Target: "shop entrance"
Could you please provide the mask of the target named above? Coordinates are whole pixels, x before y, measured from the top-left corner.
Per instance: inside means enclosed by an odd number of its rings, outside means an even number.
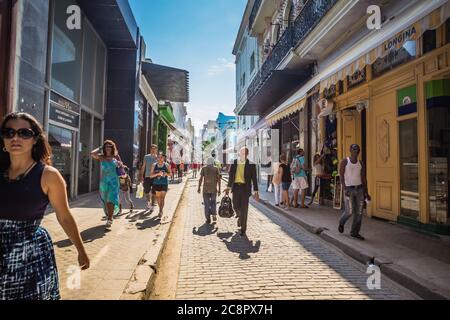
[[[49,126],[48,139],[49,143],[52,148],[52,164],[61,174],[64,178],[67,185],[67,193],[70,198],[74,198],[74,173],[73,175],[74,161],[76,152],[75,148],[76,142],[76,133],[74,131],[50,124]]]

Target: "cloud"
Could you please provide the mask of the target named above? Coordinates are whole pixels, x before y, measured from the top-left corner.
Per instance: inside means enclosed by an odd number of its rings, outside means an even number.
[[[229,61],[225,58],[217,58],[218,64],[213,65],[208,68],[208,76],[212,77],[220,75],[228,71],[234,71],[235,69],[235,65],[233,62]]]

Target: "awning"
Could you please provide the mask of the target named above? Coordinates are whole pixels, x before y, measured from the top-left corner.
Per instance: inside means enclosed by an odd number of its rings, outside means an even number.
[[[318,118],[325,117],[333,113],[334,103],[330,101],[325,101],[327,102],[323,105],[321,105],[321,111],[318,116]]]
[[[293,104],[305,98],[308,91],[321,82],[321,91],[333,84],[337,83],[339,79],[343,79],[344,70],[346,66],[351,69],[347,72],[350,73],[362,68],[365,62],[367,65],[367,57],[367,53],[371,54],[369,61],[375,61],[374,53],[376,48],[380,48],[382,43],[383,44],[404,29],[425,17],[430,21],[436,20],[437,14],[432,12],[437,9],[441,9],[439,21],[435,21],[430,25],[435,25],[440,21],[445,21],[444,17],[449,17],[450,7],[450,3],[445,0],[423,1],[417,8],[399,16],[391,22],[387,23],[381,30],[375,31],[355,44],[351,49],[347,50],[341,55],[326,62],[322,63],[319,74],[315,76],[304,85],[295,93],[277,108],[272,114],[278,113],[289,107]]]
[[[188,71],[165,66],[159,65],[146,61],[142,62],[142,71],[155,95],[158,100],[163,100],[177,102],[189,102],[189,75]]]
[[[373,46],[368,45],[369,49],[357,58],[335,73],[321,80],[320,87],[320,93],[326,89],[358,71],[363,69],[367,65],[371,65],[378,59],[386,57],[392,49],[399,49],[408,41],[414,41],[421,37],[425,31],[436,29],[450,17],[450,1],[443,5],[444,1],[430,1],[430,5],[435,4],[442,5],[438,8],[429,13],[423,18],[416,19],[416,22],[409,24],[405,29],[401,23],[401,31],[397,32],[399,28],[392,28],[386,27],[374,34],[374,38],[380,34],[386,34],[382,41],[374,39]],[[369,42],[364,40],[364,44]],[[383,29],[387,29],[384,33]],[[428,10],[424,12],[430,12]]]
[[[297,102],[293,103],[289,106],[286,107],[281,110],[278,109],[273,112],[266,117],[266,121],[268,124],[270,126],[282,119],[287,117],[294,113],[303,109],[306,103],[306,97],[304,97],[304,98]]]
[[[258,130],[265,129],[263,128],[268,128],[267,125],[266,119],[264,118],[262,118],[257,122],[248,130],[240,134],[237,140],[240,141],[244,140],[245,139],[249,139],[257,135]]]
[[[159,107],[159,111],[160,117],[161,117],[168,123],[175,123],[176,120],[173,113],[172,108],[168,105],[160,105]]]
[[[77,2],[102,39],[109,48],[137,48],[138,36],[138,26],[128,1],[118,0],[97,1],[87,0],[78,0]]]

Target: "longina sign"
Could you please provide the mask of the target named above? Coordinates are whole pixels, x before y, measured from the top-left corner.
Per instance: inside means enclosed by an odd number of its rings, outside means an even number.
[[[399,49],[408,41],[413,41],[417,40],[421,33],[421,25],[419,21],[408,28],[397,34],[392,38],[383,43],[383,55],[388,52],[394,49]]]

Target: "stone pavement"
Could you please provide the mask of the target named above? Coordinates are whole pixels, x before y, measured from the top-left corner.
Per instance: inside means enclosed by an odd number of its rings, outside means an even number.
[[[226,219],[218,218],[217,225],[205,225],[201,196],[195,192],[195,188],[186,188],[184,196],[188,198],[188,208],[182,208],[184,214],[188,215],[184,229],[183,244],[176,295],[176,299],[414,299],[418,297],[382,277],[380,290],[368,290],[367,283],[366,267],[350,259],[317,236],[311,234],[288,219],[264,207],[260,209],[250,206],[247,238],[237,235],[236,218]]]
[[[59,224],[54,213],[47,214],[43,221],[43,225],[49,232],[53,239],[60,281],[60,288],[62,299],[69,300],[116,300],[121,298],[130,281],[140,261],[145,253],[162,250],[161,242],[167,232],[171,219],[185,185],[185,181],[179,184],[171,184],[166,199],[166,206],[164,212],[167,219],[163,224],[156,220],[158,208],[151,214],[145,210],[145,201],[135,199],[135,194],[131,195],[136,208],[131,215],[127,210],[113,222],[112,231],[105,231],[105,222],[102,218],[104,214],[98,193],[91,194],[71,204],[71,211],[77,223],[91,261],[91,268],[81,272],[80,282],[78,284],[76,271],[77,261],[77,255],[75,249]]]
[[[313,233],[319,233],[322,238],[332,243],[353,257],[363,262],[375,258],[375,263],[380,266],[382,273],[387,275],[393,280],[412,290],[423,298],[430,299],[450,299],[450,244],[444,236],[440,239],[417,232],[407,227],[398,225],[394,223],[371,218],[364,216],[362,226],[361,234],[365,236],[365,241],[355,240],[348,235],[352,220],[348,221],[344,234],[340,234],[337,229],[337,225],[341,212],[324,206],[313,205],[308,209],[292,209],[288,211],[274,207],[274,194],[265,192],[266,181],[260,184],[260,197],[268,206],[293,220]]]

